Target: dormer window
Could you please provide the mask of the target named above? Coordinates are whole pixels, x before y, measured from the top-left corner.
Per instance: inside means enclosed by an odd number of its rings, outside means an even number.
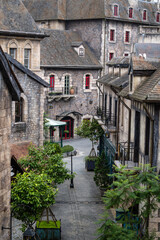
[[[158,12],[157,11],[156,18],[156,22],[160,22],[160,13]]]
[[[118,5],[114,5],[114,16],[118,16]]]
[[[130,7],[129,10],[129,18],[133,18],[133,8]]]
[[[79,49],[79,56],[83,56],[82,57],[84,56],[84,49],[85,48],[81,47]]]
[[[147,20],[147,10],[143,10],[143,19],[144,21]]]

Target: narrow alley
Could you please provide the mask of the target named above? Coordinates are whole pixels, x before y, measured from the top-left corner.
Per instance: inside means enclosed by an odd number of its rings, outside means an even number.
[[[85,166],[84,157],[88,155],[91,149],[91,142],[86,139],[81,139],[77,140],[73,140],[67,141],[63,145],[72,145],[77,152],[77,156],[73,156],[73,170],[76,174],[74,181],[74,188],[70,188],[70,181],[67,181],[63,184],[59,186],[59,191],[56,198],[56,204],[52,208],[53,211],[57,219],[61,219],[62,225],[62,240],[92,240],[97,238],[96,231],[98,226],[96,223],[100,217],[99,215],[103,213],[103,209],[104,207],[101,198],[99,188],[95,184],[93,178],[95,172],[86,172]],[[67,164],[69,169],[71,165],[71,156],[63,159]]]

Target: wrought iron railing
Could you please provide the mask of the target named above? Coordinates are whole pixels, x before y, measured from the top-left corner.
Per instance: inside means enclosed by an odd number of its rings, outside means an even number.
[[[132,142],[131,141],[130,146],[128,146],[128,142],[122,142],[120,143],[119,144],[118,157],[122,165],[124,165],[128,164],[129,161],[134,163],[135,166],[138,165],[139,161],[139,150],[134,147],[134,143]]]
[[[49,92],[48,94],[49,96],[60,95],[74,95],[78,93],[78,88],[75,86],[71,86],[70,88],[60,87],[49,88]]]
[[[97,110],[97,116],[101,117],[101,119],[105,124],[107,127],[117,127],[117,115],[112,113],[111,111],[107,109],[108,110],[103,110],[102,108],[98,107]]]

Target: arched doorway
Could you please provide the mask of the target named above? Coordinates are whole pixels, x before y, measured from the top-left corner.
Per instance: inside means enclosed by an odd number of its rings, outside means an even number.
[[[74,137],[74,119],[71,117],[68,116],[61,119],[61,121],[66,122],[66,125],[64,126],[63,127],[62,135],[63,139],[69,139]]]

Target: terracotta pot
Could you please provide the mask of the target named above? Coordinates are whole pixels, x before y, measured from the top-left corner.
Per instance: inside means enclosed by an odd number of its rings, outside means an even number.
[[[74,93],[74,88],[71,88],[70,90],[70,94],[73,95]]]

